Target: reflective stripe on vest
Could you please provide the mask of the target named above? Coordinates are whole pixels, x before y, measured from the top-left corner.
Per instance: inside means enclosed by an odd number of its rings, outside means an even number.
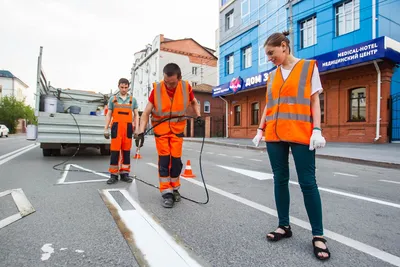
[[[162,103],[161,96],[162,98],[161,91],[161,83],[156,83],[156,89],[155,87],[156,93],[156,97],[155,101],[156,101],[155,106],[157,108],[153,110],[154,114],[155,114],[160,117],[178,116],[182,116],[184,115],[186,110],[181,111],[167,112],[162,112]],[[188,107],[188,94],[185,81],[181,81],[183,94],[183,98],[184,104],[183,102],[184,107]],[[173,104],[172,102],[171,105]]]

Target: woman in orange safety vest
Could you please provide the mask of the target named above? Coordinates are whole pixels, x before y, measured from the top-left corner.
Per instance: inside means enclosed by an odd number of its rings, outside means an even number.
[[[303,195],[306,209],[312,229],[314,253],[318,259],[325,260],[330,258],[330,252],[326,245],[326,241],[323,237],[322,206],[319,191],[316,183],[315,170],[315,149],[324,147],[326,142],[321,133],[321,115],[319,95],[322,91],[322,87],[317,66],[315,60],[307,60],[295,58],[291,53],[289,45],[288,32],[271,34],[264,45],[268,58],[277,68],[269,73],[267,83],[266,104],[256,136],[253,141],[258,144],[264,134],[270,162],[274,176],[274,191],[279,221],[278,228],[274,231],[267,234],[267,239],[271,241],[278,241],[282,239],[291,237],[292,233],[289,220],[289,210],[290,198],[288,185],[289,179],[289,170],[288,157],[290,148],[293,156],[300,185]]]

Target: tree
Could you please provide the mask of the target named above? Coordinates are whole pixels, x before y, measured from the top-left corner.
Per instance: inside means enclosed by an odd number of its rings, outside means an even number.
[[[10,97],[6,96],[0,99],[0,122],[6,125],[10,129],[10,133],[15,133],[19,118],[20,119],[30,119],[33,123],[36,119],[35,116],[31,112],[31,108],[25,105],[23,101],[18,101],[14,96]]]

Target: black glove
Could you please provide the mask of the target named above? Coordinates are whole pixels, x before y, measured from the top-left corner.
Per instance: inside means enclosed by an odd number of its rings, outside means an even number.
[[[142,147],[144,142],[144,133],[141,133],[135,136],[135,141],[136,147]]]
[[[204,125],[204,120],[199,116],[198,116],[195,121],[200,127],[203,127]]]
[[[108,131],[105,131],[104,133],[104,137],[107,139],[111,138],[110,137],[110,135]]]

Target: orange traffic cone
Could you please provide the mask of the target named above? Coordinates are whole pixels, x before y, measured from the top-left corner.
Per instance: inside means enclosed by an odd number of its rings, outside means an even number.
[[[191,166],[190,160],[188,160],[187,163],[184,173],[184,174],[181,175],[182,177],[187,178],[193,178],[197,177],[193,174]]]
[[[140,154],[140,152],[137,148],[135,156],[132,158],[137,159],[141,159],[142,158]]]

